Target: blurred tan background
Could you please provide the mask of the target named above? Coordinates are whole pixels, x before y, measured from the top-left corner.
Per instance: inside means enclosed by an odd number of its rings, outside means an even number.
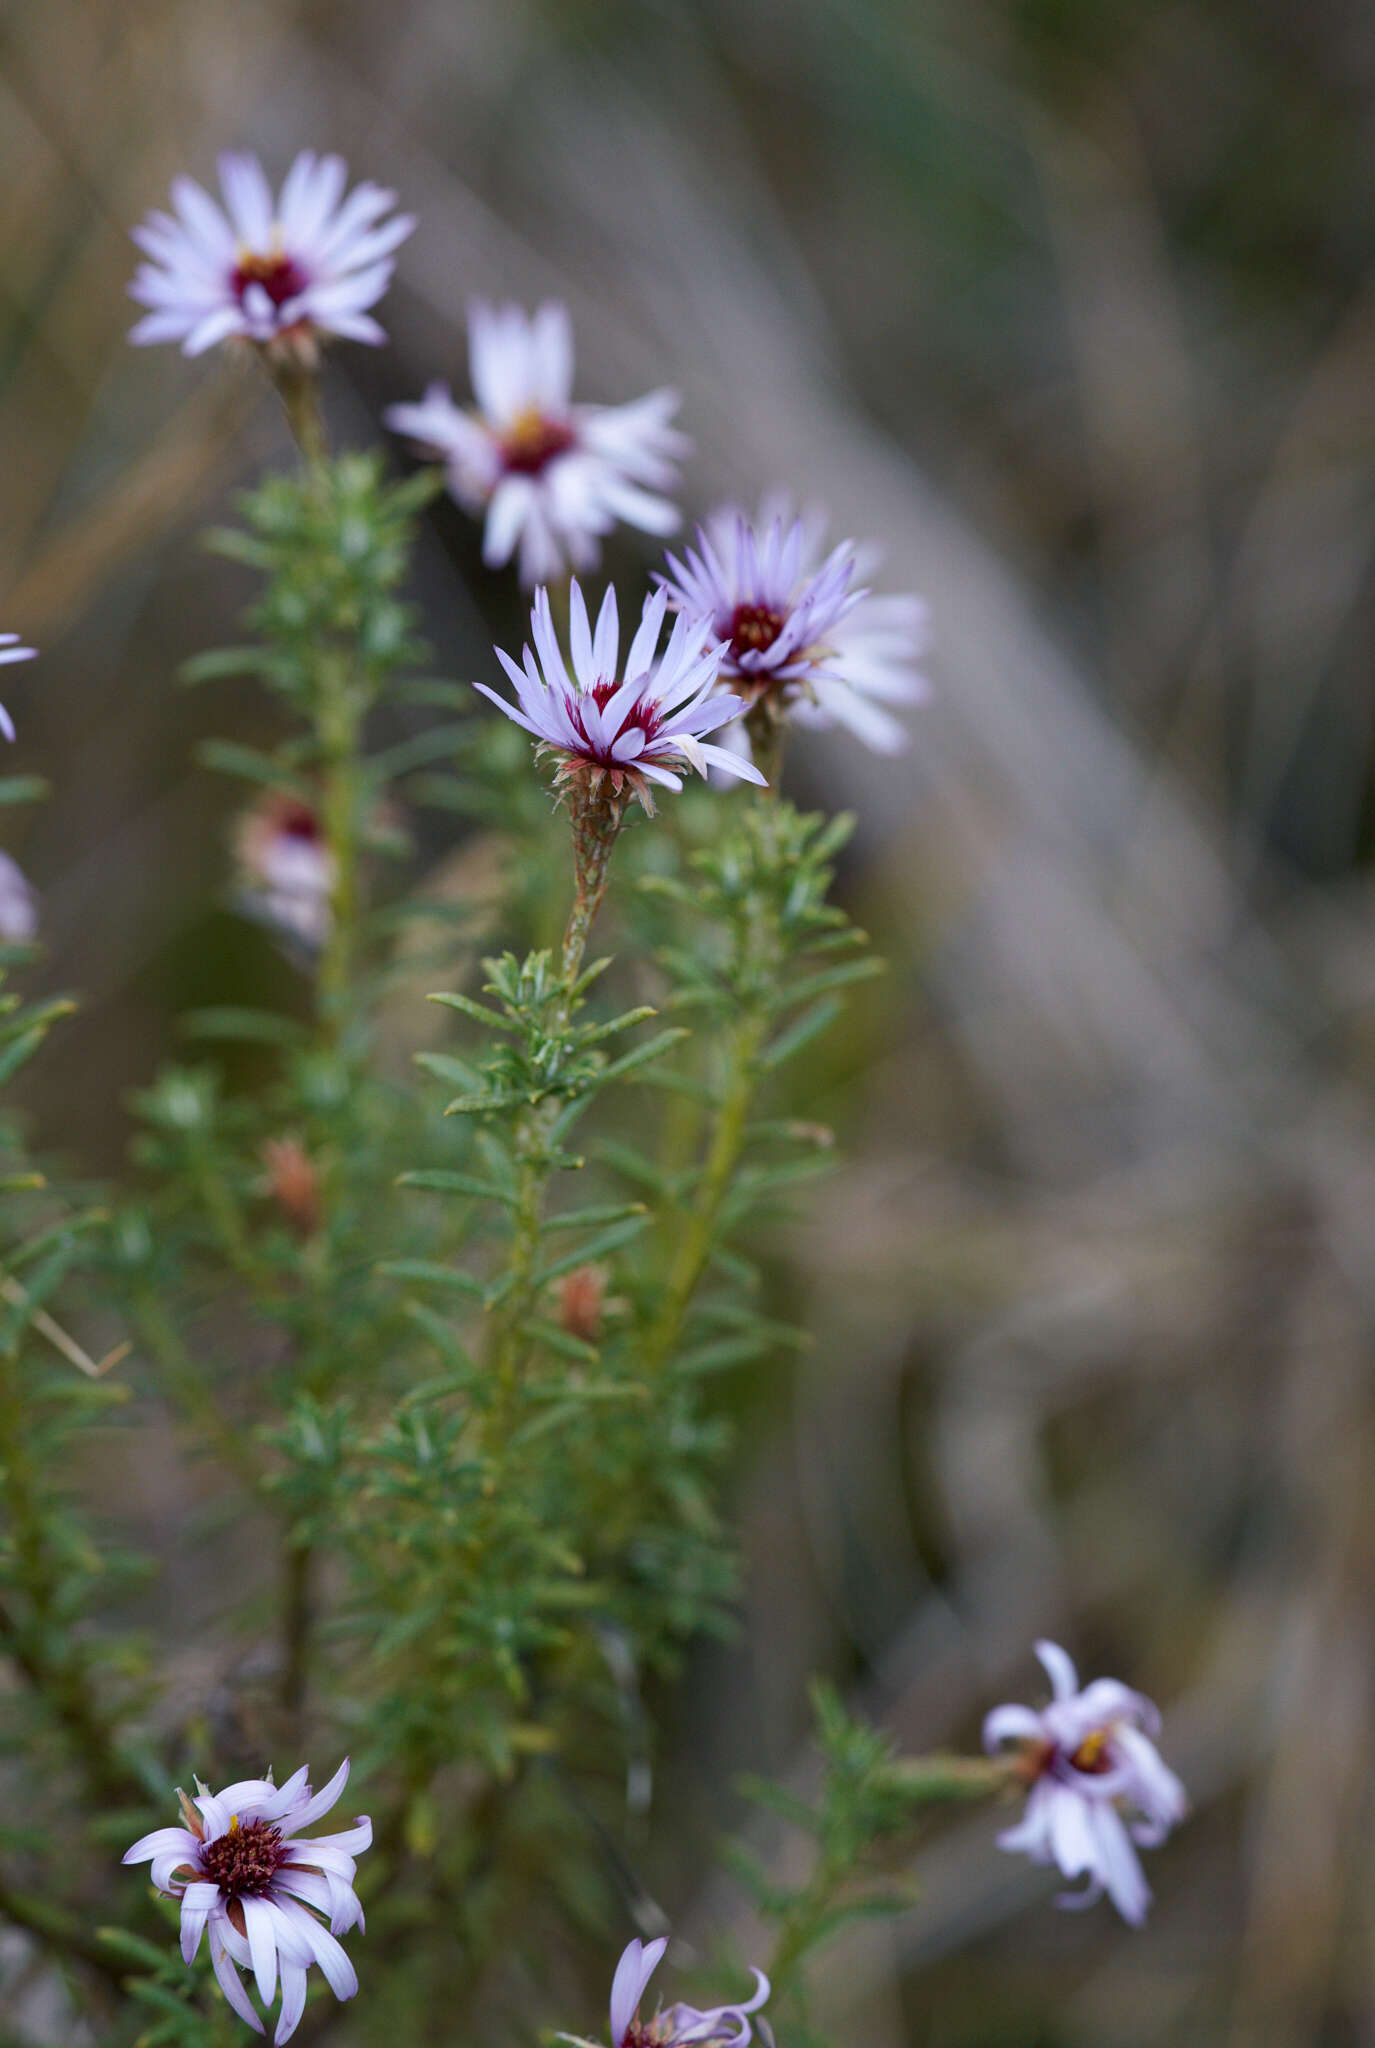
[[[739,1392],[762,1446],[741,1484],[752,1592],[741,1644],[698,1659],[675,1724],[662,1798],[710,1841],[739,1767],[798,1768],[807,1671],[825,1667],[914,1748],[974,1740],[986,1705],[1038,1693],[1028,1642],[1040,1632],[1158,1697],[1196,1817],[1149,1865],[1158,1900],[1148,1933],[1052,1911],[1043,1877],[993,1850],[990,1815],[963,1816],[920,1856],[921,1903],[832,1953],[824,1995],[839,2041],[938,2048],[1375,2043],[1375,1410],[1375,955],[1371,733],[1375,531],[1375,14],[1358,0],[804,0],[396,1],[32,0],[0,10],[0,624],[42,647],[42,661],[5,676],[21,737],[9,761],[55,783],[43,810],[2,822],[43,895],[50,984],[82,991],[86,1007],[28,1091],[38,1139],[90,1170],[123,1171],[127,1093],[176,1048],[175,1014],[200,1002],[290,997],[291,971],[224,906],[229,792],[190,762],[199,736],[269,732],[269,709],[241,686],[180,690],[178,662],[233,629],[243,582],[194,542],[234,484],[286,450],[274,409],[228,361],[128,349],[129,225],[228,144],[256,148],[278,179],[299,146],[336,147],[421,217],[383,312],[394,345],[332,357],[328,409],[341,439],[372,439],[381,406],[441,374],[464,386],[462,311],[469,294],[570,301],[584,396],[613,399],[673,380],[696,444],[687,509],[777,483],[830,504],[838,528],[883,542],[887,583],[930,599],[935,693],[902,760],[878,763],[844,740],[797,753],[797,793],[863,813],[842,886],[895,968],[831,1055],[818,1111],[841,1126],[847,1160],[776,1261],[818,1337],[797,1379]],[[475,530],[444,506],[429,524],[418,582],[442,669],[484,675],[519,601],[479,576]],[[714,1881],[665,1905],[699,1933],[739,1903]],[[649,563],[628,544],[609,564],[627,582]]]

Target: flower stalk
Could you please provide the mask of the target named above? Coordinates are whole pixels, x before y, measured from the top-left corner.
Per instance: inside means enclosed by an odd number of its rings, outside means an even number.
[[[308,471],[319,471],[329,457],[329,444],[321,405],[318,370],[318,351],[292,350],[271,350],[264,357],[268,373],[283,407],[290,431]]]
[[[561,1106],[557,1094],[550,1094],[523,1113],[516,1133],[517,1193],[509,1266],[511,1280],[494,1334],[493,1361],[497,1378],[496,1437],[504,1440],[513,1416],[523,1352],[521,1329],[532,1306],[545,1194],[553,1162],[552,1131]],[[549,1015],[547,1034],[558,1059],[560,1042],[566,1038],[583,970],[591,928],[606,892],[611,855],[630,800],[628,791],[614,792],[602,777],[578,776],[568,786],[576,891],[561,944],[559,984]]]
[[[786,727],[781,705],[776,699],[766,696],[758,699],[745,716],[743,722],[749,742],[751,758],[763,777],[766,786],[762,793],[765,799],[777,799],[781,785]]]
[[[645,1346],[645,1366],[649,1372],[660,1372],[677,1347],[692,1300],[709,1262],[722,1209],[731,1188],[744,1150],[749,1117],[758,1078],[759,1061],[769,1035],[769,1018],[763,1003],[745,1010],[729,1033],[724,1083],[711,1123],[706,1156],[694,1199],[685,1221],[675,1221],[675,1248],[664,1287],[661,1307]]]

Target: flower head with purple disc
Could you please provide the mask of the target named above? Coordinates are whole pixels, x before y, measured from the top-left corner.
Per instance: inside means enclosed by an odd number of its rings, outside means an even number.
[[[1034,1648],[1052,1686],[1053,1700],[1041,1710],[1013,1704],[996,1707],[984,1721],[984,1746],[991,1751],[1011,1742],[1019,1749],[1030,1790],[1021,1823],[998,1836],[999,1846],[1041,1864],[1055,1864],[1067,1879],[1087,1878],[1083,1890],[1060,1895],[1056,1902],[1073,1909],[1091,1905],[1106,1893],[1126,1921],[1137,1927],[1144,1922],[1151,1897],[1135,1848],[1158,1846],[1187,1812],[1187,1798],[1179,1778],[1165,1765],[1155,1746],[1161,1717],[1151,1701],[1114,1679],[1099,1679],[1080,1689],[1074,1664],[1063,1649],[1043,1639]]]
[[[485,517],[483,555],[488,567],[501,567],[517,553],[519,580],[528,587],[598,566],[601,541],[618,522],[661,536],[678,525],[677,507],[663,493],[677,487],[678,464],[691,445],[670,423],[679,403],[676,393],[663,388],[629,403],[611,406],[572,402],[574,339],[566,306],[549,301],[529,317],[517,306],[472,305],[469,316],[470,376],[476,403],[470,410],[457,405],[445,383],[432,383],[420,402],[392,405],[383,416],[391,427],[443,461],[451,494],[469,513]]]
[[[925,607],[911,596],[874,596],[856,580],[874,558],[847,541],[825,551],[825,519],[817,515],[795,516],[789,500],[778,495],[767,499],[754,520],[739,506],[720,507],[698,530],[697,546],[667,557],[668,572],[658,577],[675,609],[708,618],[711,632],[726,643],[721,682],[774,719],[817,727],[844,726],[877,751],[893,753],[906,743],[905,729],[883,706],[913,704],[926,693],[915,666],[923,644]]]
[[[172,212],[154,211],[132,233],[145,258],[129,287],[130,295],[149,310],[130,332],[137,344],[177,341],[190,357],[234,336],[261,345],[298,346],[309,353],[320,338],[332,335],[373,344],[385,342],[385,332],[368,311],[384,295],[395,266],[394,250],[415,228],[414,217],[392,213],[397,195],[368,181],[345,194],[348,173],[343,158],[306,151],[297,156],[276,196],[259,161],[252,154],[226,153],[218,159],[222,204],[186,175],[173,180]]]
[[[593,630],[577,580],[570,586],[570,663],[566,663],[554,627],[547,591],[537,590],[531,620],[535,652],[526,644],[519,665],[499,648],[498,656],[517,693],[514,705],[481,682],[476,687],[559,761],[555,784],[562,791],[575,781],[588,792],[634,797],[652,815],[654,787],[681,790],[683,770],[714,767],[759,784],[764,779],[750,763],[703,739],[738,714],[740,700],[715,693],[721,649],[708,640],[700,623],[679,617],[662,652],[659,646],[668,600],[662,591],[646,599],[641,619],[622,664],[615,592],[608,586]]]
[[[204,1934],[218,1986],[234,2012],[260,2034],[266,2030],[237,1972],[250,1971],[264,2006],[271,2006],[280,1979],[281,2006],[273,2039],[278,2048],[292,2036],[304,2010],[308,1968],[317,1963],[337,1999],[350,2000],[358,1989],[355,1970],[337,1937],[363,1922],[363,1910],[353,1889],[357,1855],[372,1846],[371,1821],[363,1815],[344,1833],[304,1838],[301,1831],[334,1807],[348,1780],[347,1759],[325,1787],[313,1794],[305,1765],[279,1788],[269,1778],[238,1781],[215,1793],[198,1783],[194,1800],[179,1792],[184,1825],[156,1830],[137,1841],[122,1857],[126,1865],[150,1860],[152,1882],[160,1892],[180,1900],[182,1954],[189,1966]]]

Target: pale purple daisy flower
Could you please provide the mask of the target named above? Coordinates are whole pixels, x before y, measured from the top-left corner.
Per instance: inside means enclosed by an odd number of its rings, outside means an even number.
[[[344,197],[348,170],[342,158],[306,151],[297,156],[276,198],[256,156],[225,152],[218,161],[223,207],[192,179],[180,175],[170,188],[175,214],[155,211],[131,234],[146,256],[129,288],[130,296],[152,310],[131,330],[130,341],[141,344],[180,340],[184,354],[194,356],[232,336],[260,344],[298,344],[309,353],[320,336],[332,335],[374,344],[385,342],[385,332],[368,311],[384,294],[394,269],[394,251],[416,225],[412,215],[389,215],[397,195],[368,181]]]
[[[906,743],[905,729],[882,705],[916,703],[927,693],[915,667],[925,639],[925,606],[913,596],[875,596],[855,581],[875,560],[848,541],[824,553],[824,519],[813,513],[796,518],[788,499],[767,498],[755,520],[739,507],[722,507],[698,529],[698,547],[668,558],[669,573],[659,577],[676,609],[709,617],[712,632],[729,644],[721,669],[722,682],[776,718],[823,729],[843,725],[876,751],[893,753]],[[736,730],[731,743],[748,746],[743,729]]]
[[[514,706],[481,682],[474,686],[560,760],[555,782],[561,789],[576,781],[594,795],[607,787],[614,798],[631,795],[653,814],[652,784],[679,791],[684,767],[704,774],[713,766],[758,784],[764,779],[753,765],[702,739],[739,713],[741,700],[715,693],[721,649],[707,640],[701,622],[677,618],[665,650],[657,652],[668,605],[664,591],[648,596],[623,666],[619,658],[619,623],[614,589],[608,587],[593,631],[579,585],[574,579],[569,590],[571,676],[555,633],[547,590],[537,590],[530,621],[538,660],[526,644],[520,666],[498,647],[496,652],[518,695]]]
[[[282,793],[268,792],[236,822],[235,847],[240,874],[242,907],[312,954],[328,940],[332,921],[332,899],[336,878],[336,863],[327,845],[319,816],[311,805]]]
[[[529,317],[517,306],[472,305],[469,316],[470,377],[477,407],[463,410],[443,383],[430,384],[421,403],[394,404],[383,413],[387,424],[445,462],[451,495],[470,513],[485,516],[483,556],[488,567],[501,567],[518,551],[519,580],[528,587],[594,568],[600,562],[600,541],[619,522],[656,535],[670,534],[678,524],[677,507],[661,493],[677,486],[678,464],[691,445],[670,423],[680,399],[666,388],[619,406],[572,403],[573,339],[567,307],[548,301]]]
[[[37,650],[18,643],[18,635],[10,633],[0,633],[0,666],[35,658]],[[15,729],[9,712],[0,704],[0,732],[10,741],[15,740]]]
[[[763,1972],[754,1968],[755,1989],[751,1999],[702,2011],[682,2002],[657,2010],[650,2020],[641,2020],[639,2007],[648,1983],[669,1945],[667,1936],[645,1943],[633,1938],[621,1955],[613,1981],[610,2002],[610,2048],[678,2048],[693,2043],[695,2048],[746,2048],[753,2034],[749,2016],[760,2009],[770,1995],[770,1982]]]
[[[16,862],[7,854],[0,852],[0,939],[7,943],[28,943],[36,937],[38,928],[37,900],[34,891]]]
[[[151,1860],[151,1879],[158,1891],[181,1900],[181,1949],[189,1966],[205,1933],[219,1989],[235,2013],[260,2034],[266,2031],[237,1972],[251,1970],[264,2006],[271,2006],[280,1977],[281,2005],[274,2038],[278,2048],[292,2036],[304,2009],[308,1968],[317,1962],[337,1999],[350,2000],[358,1989],[356,1973],[337,1936],[363,1924],[363,1910],[353,1888],[357,1856],[372,1845],[371,1819],[362,1815],[347,1832],[302,1840],[300,1832],[336,1805],[350,1774],[347,1758],[325,1788],[313,1795],[305,1765],[278,1789],[270,1778],[239,1781],[214,1794],[199,1784],[194,1801],[179,1791],[185,1826],[157,1829],[137,1841],[122,1857],[125,1865]]]
[[[1084,1890],[1058,1895],[1057,1904],[1076,1909],[1093,1904],[1106,1892],[1126,1922],[1142,1925],[1152,1898],[1133,1845],[1157,1847],[1187,1812],[1187,1798],[1180,1780],[1164,1763],[1154,1745],[1161,1716],[1150,1700],[1115,1680],[1099,1679],[1080,1690],[1074,1665],[1064,1649],[1042,1639],[1034,1649],[1052,1684],[1053,1700],[1040,1712],[1019,1704],[996,1707],[984,1720],[984,1744],[990,1752],[1008,1741],[1018,1745],[1030,1791],[1021,1823],[997,1837],[999,1846],[1043,1864],[1055,1863],[1066,1878],[1087,1877]]]

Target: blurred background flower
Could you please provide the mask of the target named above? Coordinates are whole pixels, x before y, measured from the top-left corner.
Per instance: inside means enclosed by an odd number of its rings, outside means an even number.
[[[272,735],[272,707],[238,683],[175,688],[182,658],[232,629],[244,582],[194,543],[233,485],[288,451],[278,407],[234,362],[127,348],[128,233],[182,171],[208,181],[221,147],[254,150],[276,182],[302,147],[338,151],[419,218],[385,305],[391,349],[331,351],[326,405],[341,440],[375,439],[382,410],[461,361],[468,300],[568,303],[589,402],[674,385],[696,451],[678,496],[688,518],[778,485],[885,549],[884,586],[931,602],[933,696],[891,760],[817,733],[792,742],[792,786],[861,812],[842,883],[895,967],[815,1070],[816,1116],[838,1126],[843,1160],[810,1224],[775,1247],[774,1284],[819,1339],[803,1368],[731,1388],[747,1430],[747,1630],[694,1663],[653,1793],[674,1841],[645,1876],[686,1933],[744,1921],[725,1879],[692,1893],[744,1764],[786,1777],[806,1726],[805,1674],[822,1667],[915,1749],[975,1741],[982,1711],[1023,1688],[1027,1639],[1042,1631],[1161,1702],[1195,1817],[1153,1856],[1149,1932],[1049,1912],[1051,1877],[994,1850],[988,1814],[960,1816],[923,1850],[913,1911],[833,1952],[824,2017],[867,2048],[1354,2043],[1375,2030],[1370,1731],[1375,1703],[1375,1423],[1371,1400],[1375,1185],[1371,716],[1375,19],[1346,0],[597,0],[372,1],[53,0],[5,16],[0,277],[0,617],[46,658],[5,674],[18,770],[50,776],[55,795],[6,837],[42,892],[50,984],[84,990],[84,1012],[25,1084],[38,1138],[105,1172],[123,1170],[127,1089],[149,1082],[185,1008],[293,996],[272,937],[222,906],[229,788],[192,764],[201,734]],[[481,572],[479,527],[442,500],[431,511],[420,590],[445,670],[494,680],[491,643],[520,644],[520,593]],[[104,1477],[112,1500],[165,1553],[183,1530],[156,1417],[139,1454]],[[179,1622],[196,1688],[214,1679],[216,1573],[178,1565]],[[658,557],[651,537],[617,531],[605,557],[628,602]],[[420,838],[436,886],[480,848]]]

